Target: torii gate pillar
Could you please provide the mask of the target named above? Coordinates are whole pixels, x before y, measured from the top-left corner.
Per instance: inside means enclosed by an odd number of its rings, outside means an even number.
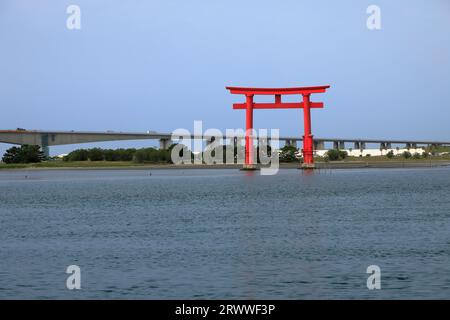
[[[245,146],[245,164],[249,170],[254,166],[253,144],[253,140],[251,136],[251,131],[253,128],[253,95],[251,94],[247,94],[246,97],[246,123]]]
[[[324,86],[305,87],[287,88],[254,88],[232,87],[225,87],[233,94],[242,94],[246,96],[246,103],[241,103],[233,104],[233,109],[246,109],[246,125],[245,148],[245,160],[244,169],[253,169],[257,166],[254,161],[253,148],[253,140],[251,136],[251,132],[253,128],[253,109],[268,109],[303,108],[304,118],[304,126],[303,147],[302,151],[303,155],[303,161],[302,168],[314,168],[314,157],[313,136],[311,130],[311,108],[323,108],[323,102],[310,102],[310,95],[316,93],[323,93],[331,86],[328,85]],[[283,103],[281,99],[283,95],[290,95],[295,94],[302,95],[303,99],[301,103]],[[274,95],[274,103],[254,103],[253,99],[255,95]]]
[[[311,124],[310,101],[310,94],[303,94],[303,102],[304,124],[303,149],[302,151],[303,155],[303,167],[310,168],[314,168],[313,145],[313,136],[311,132]]]

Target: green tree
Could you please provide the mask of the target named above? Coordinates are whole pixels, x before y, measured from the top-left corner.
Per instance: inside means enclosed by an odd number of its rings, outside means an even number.
[[[412,157],[411,153],[408,151],[404,151],[402,154],[403,158],[408,159]]]
[[[88,150],[88,159],[91,161],[101,161],[105,159],[104,155],[104,151],[102,149],[98,148],[93,148]]]
[[[20,147],[13,147],[7,150],[3,156],[2,161],[6,163],[37,163],[42,161],[46,159],[45,154],[41,151],[40,146],[34,145],[23,145]]]
[[[136,151],[136,149],[134,148],[129,148],[127,149],[121,149],[117,150],[118,156],[119,161],[132,161],[133,159],[134,154]]]
[[[71,152],[66,156],[65,156],[63,160],[68,161],[87,161],[88,159],[88,151],[85,149],[78,149]]]
[[[343,150],[339,150],[339,158],[343,160],[344,159],[348,157],[348,152]]]
[[[295,146],[285,145],[284,147],[280,149],[280,151],[279,160],[282,162],[292,162],[297,161],[297,159],[295,153],[297,152],[297,148]]]
[[[420,154],[416,152],[416,154],[415,152],[412,156],[413,159],[420,159],[421,157],[421,155]]]
[[[142,163],[146,161],[146,154],[144,150],[142,149],[138,150],[137,150],[134,155],[133,161],[138,163]]]
[[[336,161],[340,159],[340,151],[337,149],[331,149],[326,152],[326,158],[331,161]]]
[[[330,149],[330,151],[329,149],[325,155],[326,159],[326,160],[333,161],[342,160],[348,157],[348,152],[343,150],[335,149]]]
[[[120,161],[119,158],[119,150],[105,149],[107,150],[103,150],[103,154],[105,162],[106,161]]]
[[[14,146],[8,149],[3,156],[2,161],[5,163],[19,163],[18,158],[19,160],[19,156],[20,148]]]
[[[390,159],[394,158],[394,154],[393,150],[390,150],[386,155],[387,158]]]
[[[166,163],[170,162],[171,148],[169,150],[165,150],[152,148],[141,148],[143,149],[138,149],[134,154],[133,161],[140,163],[148,162],[153,163]]]

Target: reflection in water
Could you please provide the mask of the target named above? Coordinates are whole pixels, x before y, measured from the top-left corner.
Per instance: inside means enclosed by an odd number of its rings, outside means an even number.
[[[309,176],[313,175],[315,172],[315,170],[311,169],[301,169],[302,175]]]

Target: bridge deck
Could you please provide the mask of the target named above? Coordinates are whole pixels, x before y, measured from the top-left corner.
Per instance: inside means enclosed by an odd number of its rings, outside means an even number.
[[[127,140],[139,140],[143,139],[154,140],[167,140],[171,138],[171,134],[154,132],[150,133],[136,132],[122,132],[110,131],[106,132],[90,131],[52,131],[30,130],[0,130],[0,142],[15,144],[35,143],[41,146],[43,137],[48,140],[46,144],[50,146],[55,145],[74,144],[104,141]],[[315,137],[314,142],[336,142],[353,143],[357,142],[362,143],[380,143],[403,144],[434,145],[450,145],[450,141],[422,140],[393,139],[353,138],[333,138]],[[277,138],[281,141],[303,141],[302,137],[287,136]],[[191,139],[207,139],[212,136],[201,136],[191,135]],[[226,137],[224,134],[223,139],[235,137]],[[243,135],[238,137],[243,138]]]

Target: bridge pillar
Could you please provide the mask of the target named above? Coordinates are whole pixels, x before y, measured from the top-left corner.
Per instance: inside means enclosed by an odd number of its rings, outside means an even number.
[[[285,139],[285,146],[292,146],[297,147],[297,145],[296,140],[291,139],[287,139],[286,141]]]
[[[356,150],[360,150],[360,147],[361,143],[357,141],[355,142],[354,143],[354,149]]]
[[[287,139],[285,141],[285,146],[291,146],[291,140]]]
[[[295,146],[293,147],[297,148],[297,141],[295,140],[291,140],[291,146]]]
[[[259,160],[260,158],[260,154],[266,152],[266,156],[268,156],[270,151],[269,152],[270,146],[270,140],[268,137],[262,138],[263,137],[258,137],[257,142],[257,148],[258,154],[257,152],[256,160]]]
[[[245,146],[243,146],[243,144],[245,145],[245,138],[239,137],[234,137],[233,139],[233,143],[234,157],[236,161],[237,164],[245,164]]]
[[[49,146],[40,146],[41,148],[41,150],[46,158],[49,158],[50,154]]]
[[[431,148],[430,147],[434,149],[435,149],[442,146],[441,144],[432,144],[427,146],[429,147],[427,148]]]
[[[345,142],[343,141],[334,141],[333,144],[333,149],[335,149],[340,150],[345,149]]]
[[[160,139],[159,149],[165,150],[169,149],[169,148],[172,144],[172,143],[171,139]]]
[[[314,149],[317,150],[325,150],[325,145],[324,141],[314,141]]]
[[[41,137],[41,143],[40,147],[45,157],[48,158],[49,156],[50,151],[49,148],[49,138],[48,134],[42,134]]]

